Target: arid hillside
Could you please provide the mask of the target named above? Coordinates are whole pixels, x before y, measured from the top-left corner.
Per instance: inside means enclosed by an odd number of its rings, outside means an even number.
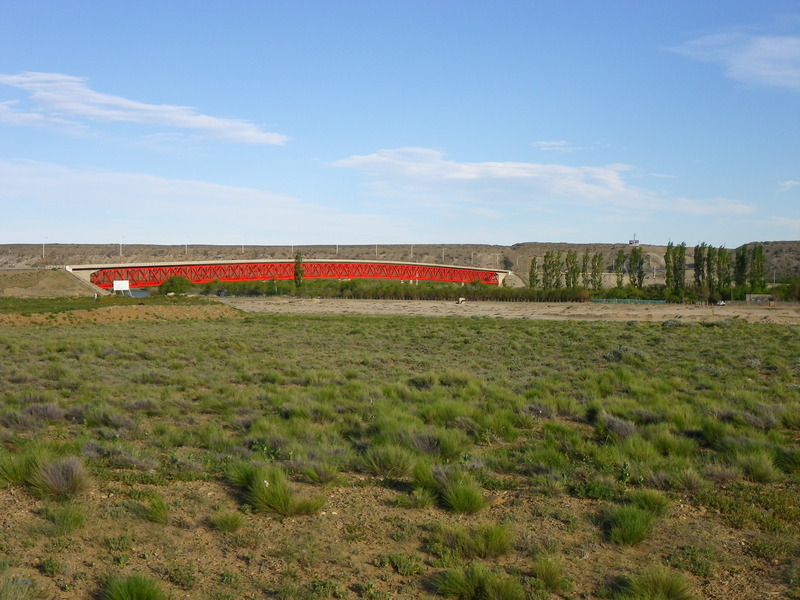
[[[509,267],[524,278],[529,270],[531,259],[535,256],[541,258],[547,250],[563,251],[576,250],[580,255],[587,249],[591,252],[602,252],[606,258],[606,270],[612,270],[615,254],[621,249],[628,250],[628,244],[571,244],[526,242],[508,246],[475,244],[376,245],[304,246],[193,245],[85,244],[0,244],[0,268],[17,268],[88,264],[170,262],[176,261],[289,259],[299,250],[305,259],[367,259],[467,265],[489,268]],[[781,241],[777,242],[760,242],[765,249],[768,279],[800,275],[800,241]],[[651,282],[660,281],[659,269],[663,268],[664,246],[642,244]],[[688,265],[691,270],[693,259],[693,246],[687,252]]]

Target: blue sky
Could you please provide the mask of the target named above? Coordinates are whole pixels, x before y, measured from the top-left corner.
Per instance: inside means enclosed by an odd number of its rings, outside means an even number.
[[[635,233],[643,243],[700,242],[733,247],[750,241],[800,240],[800,2],[775,0],[486,0],[100,1],[3,0],[0,7],[0,242],[13,243],[303,244],[589,242],[625,242]]]

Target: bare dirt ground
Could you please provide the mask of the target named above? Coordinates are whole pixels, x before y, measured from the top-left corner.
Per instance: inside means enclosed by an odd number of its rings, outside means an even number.
[[[692,322],[707,322],[736,319],[757,323],[800,324],[800,306],[780,303],[772,307],[741,304],[721,306],[665,304],[579,303],[518,303],[496,302],[469,302],[458,304],[454,302],[431,301],[314,299],[223,298],[219,300],[232,307],[248,312],[309,314],[313,315],[332,314],[367,314],[435,316],[486,317],[510,319],[644,321],[662,322],[671,319],[679,319]]]
[[[13,269],[11,270],[0,270],[0,297],[15,297],[22,298],[91,296],[96,292],[92,287],[66,271],[53,269]]]

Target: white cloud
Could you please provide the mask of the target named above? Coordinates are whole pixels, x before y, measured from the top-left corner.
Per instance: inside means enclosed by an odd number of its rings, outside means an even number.
[[[370,177],[369,191],[376,195],[398,198],[446,211],[468,210],[475,214],[497,214],[500,207],[516,210],[569,214],[579,207],[592,207],[596,213],[630,217],[641,217],[658,213],[670,213],[697,216],[740,216],[754,213],[756,209],[748,204],[727,198],[698,199],[670,198],[656,192],[631,186],[625,176],[636,171],[631,165],[615,164],[603,166],[574,166],[518,162],[458,162],[448,159],[441,151],[423,148],[384,149],[370,155],[357,155],[334,162],[333,166],[360,170]]]
[[[508,190],[507,200],[523,193],[527,202],[555,200],[565,200],[576,203],[627,205],[643,197],[641,192],[627,184],[621,174],[633,168],[626,165],[610,165],[602,167],[576,167],[554,164],[544,164],[521,162],[483,162],[461,163],[446,159],[444,153],[436,150],[421,148],[384,149],[369,155],[358,155],[334,162],[333,166],[362,170],[370,177],[398,183],[439,186],[449,183],[462,187],[472,182],[475,189],[487,185],[513,185],[517,193]],[[503,197],[498,195],[494,201],[503,203]]]
[[[706,36],[687,42],[670,49],[680,54],[701,61],[722,65],[726,76],[736,81],[750,85],[786,88],[800,93],[800,36],[753,35],[740,33],[726,33]]]
[[[281,145],[289,139],[283,135],[264,131],[256,125],[244,120],[214,117],[202,114],[192,107],[160,104],[149,104],[118,96],[100,93],[88,87],[84,78],[56,73],[27,72],[16,75],[0,75],[0,83],[27,91],[36,109],[25,111],[16,109],[15,103],[5,102],[0,104],[0,120],[11,124],[25,125],[89,121],[96,122],[125,122],[187,130],[226,141],[249,144]]]
[[[588,147],[576,146],[572,145],[565,141],[555,141],[551,142],[543,141],[539,141],[532,144],[535,147],[540,150],[546,151],[567,152],[586,150],[591,149]]]
[[[778,192],[786,192],[797,186],[800,186],[800,181],[788,180],[781,183]]]

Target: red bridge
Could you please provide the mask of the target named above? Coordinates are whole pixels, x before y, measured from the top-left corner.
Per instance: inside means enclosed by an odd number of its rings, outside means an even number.
[[[91,271],[89,281],[100,288],[112,289],[114,281],[128,281],[130,287],[150,287],[159,286],[170,277],[181,276],[195,283],[204,283],[216,280],[223,281],[267,281],[275,279],[294,279],[295,261],[232,262],[223,264],[213,263],[197,263],[134,265],[87,265],[68,267],[72,271]],[[307,260],[302,263],[305,278],[353,279],[357,278],[444,281],[463,283],[478,282],[495,285],[500,285],[509,271],[420,263],[365,261]]]

